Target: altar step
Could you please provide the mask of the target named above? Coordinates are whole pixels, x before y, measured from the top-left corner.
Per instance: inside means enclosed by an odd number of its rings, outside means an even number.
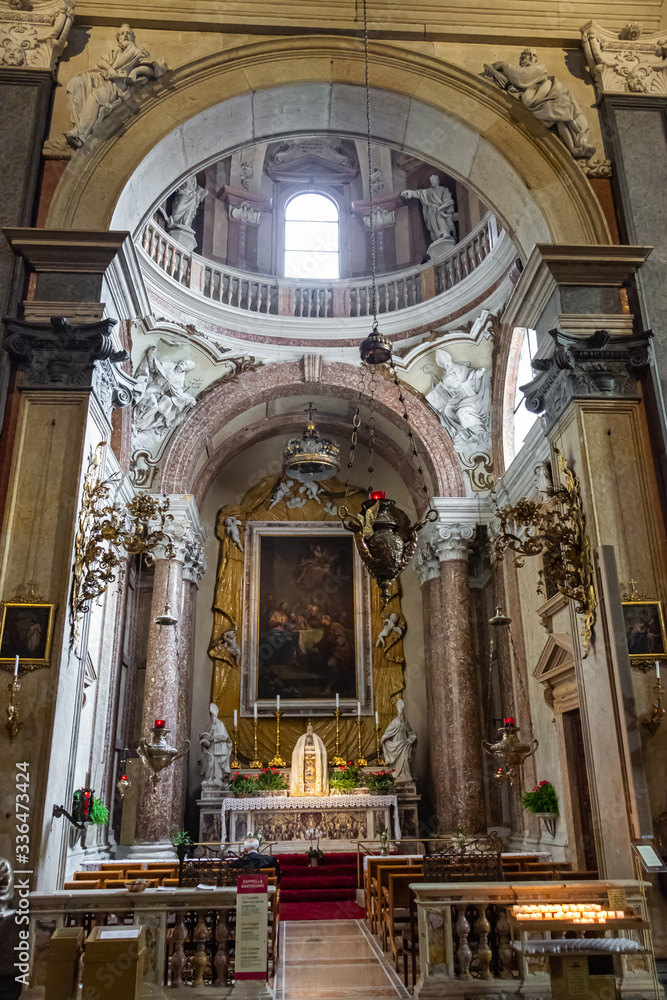
[[[327,853],[317,867],[310,867],[307,854],[280,855],[281,879],[281,915],[283,919],[346,919],[363,916],[363,909],[356,905],[357,878],[356,854],[344,853]]]

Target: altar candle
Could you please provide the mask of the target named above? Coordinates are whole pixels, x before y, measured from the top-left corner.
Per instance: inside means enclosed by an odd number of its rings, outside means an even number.
[[[238,718],[236,709],[234,709],[234,728],[237,728]]]
[[[255,701],[254,706],[254,719],[256,720],[258,716],[257,708],[257,704]]]
[[[14,677],[16,678],[18,677],[19,667],[19,655],[17,654],[15,658]]]
[[[660,681],[660,665],[658,660],[655,661],[656,676],[658,681]],[[18,663],[18,655],[16,659],[17,661],[17,665]]]
[[[339,693],[336,693],[335,697],[336,701],[336,709],[339,710],[340,704],[340,700]]]
[[[359,718],[361,715],[361,708],[360,701],[358,701],[358,706],[357,704],[358,711],[357,713]]]
[[[276,711],[278,712],[280,709],[280,698],[279,694],[276,698]]]
[[[376,726],[379,726],[379,715],[377,709],[375,712],[375,722]]]

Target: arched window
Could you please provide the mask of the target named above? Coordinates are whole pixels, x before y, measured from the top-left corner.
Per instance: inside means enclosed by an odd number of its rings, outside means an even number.
[[[287,203],[285,211],[285,245],[284,276],[304,280],[337,279],[339,275],[339,228],[338,209],[332,199],[321,194],[310,192],[295,196]]]
[[[515,388],[513,413],[514,417],[513,426],[514,455],[518,454],[524,444],[527,434],[537,418],[536,414],[532,413],[526,409],[524,395],[519,389],[533,380],[534,374],[531,365],[531,361],[537,353],[537,339],[536,330],[523,328],[523,338],[520,350]],[[522,331],[515,330],[515,334]]]

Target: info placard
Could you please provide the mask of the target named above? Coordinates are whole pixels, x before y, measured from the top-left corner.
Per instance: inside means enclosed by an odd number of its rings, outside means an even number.
[[[234,975],[236,980],[264,980],[267,976],[268,894],[268,876],[257,873],[238,875],[237,883],[236,937],[235,948],[235,968]]]

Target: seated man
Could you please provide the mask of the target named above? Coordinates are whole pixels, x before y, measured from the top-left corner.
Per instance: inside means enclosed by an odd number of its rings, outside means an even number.
[[[258,871],[261,869],[274,869],[273,873],[267,870],[267,874],[275,874],[280,882],[280,869],[278,861],[272,856],[259,853],[259,840],[255,838],[249,837],[243,842],[242,853],[242,857],[232,863],[232,867],[236,870],[245,871]]]

